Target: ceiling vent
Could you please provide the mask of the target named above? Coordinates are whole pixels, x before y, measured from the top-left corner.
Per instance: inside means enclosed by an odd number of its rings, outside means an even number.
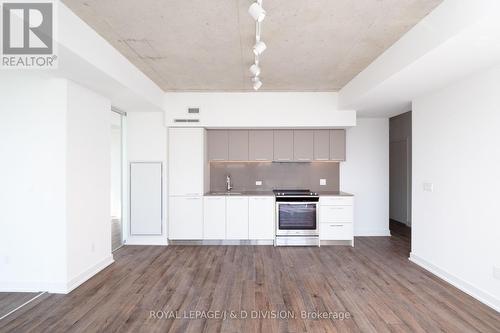
[[[188,108],[188,113],[191,114],[198,114],[200,113],[200,109],[198,108],[191,107],[193,108]]]

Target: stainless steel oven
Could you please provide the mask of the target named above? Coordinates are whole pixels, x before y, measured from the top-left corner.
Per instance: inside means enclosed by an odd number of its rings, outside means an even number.
[[[275,190],[276,204],[276,229],[275,246],[289,246],[293,245],[304,246],[308,245],[319,246],[318,213],[318,204],[319,198],[317,194],[308,190]]]

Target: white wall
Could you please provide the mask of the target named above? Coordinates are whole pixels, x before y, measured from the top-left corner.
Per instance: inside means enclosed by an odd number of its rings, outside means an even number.
[[[110,130],[111,134],[111,185],[111,191],[110,195],[111,205],[110,210],[111,216],[121,219],[122,211],[122,171],[123,167],[122,162],[122,132],[121,115],[111,111],[111,126]]]
[[[130,236],[130,227],[128,223],[124,223],[125,231],[125,239],[127,244],[140,244],[163,245],[167,245],[167,225],[166,221],[167,203],[167,191],[166,187],[167,181],[167,129],[164,124],[164,115],[160,112],[128,112],[126,118],[127,164],[134,161],[159,161],[163,163],[163,224],[162,229],[164,233],[160,236]],[[127,166],[127,174],[130,169]],[[128,208],[125,213],[128,215]],[[125,189],[128,194],[128,188]],[[129,221],[127,216],[126,221]]]
[[[0,78],[0,243],[0,291],[30,291],[47,290],[50,284],[58,284],[65,280],[65,163],[65,121],[66,85],[64,80],[44,80],[34,77],[27,77],[19,73],[4,71]]]
[[[39,78],[32,72],[5,71],[0,78],[0,185],[0,291],[37,291],[66,292],[103,266],[95,266],[104,255],[110,259],[110,235],[103,223],[110,229],[109,211],[109,102],[98,96],[64,79]],[[94,267],[94,272],[87,271],[87,267]],[[91,242],[95,250],[91,252]]]
[[[355,197],[355,221],[354,230],[355,236],[389,236],[389,121],[385,118],[358,118],[356,127],[347,129],[346,136],[346,162],[342,162],[340,166],[340,187],[342,191],[353,193]]]
[[[165,121],[168,126],[174,125],[173,118],[199,118],[201,123],[188,125],[190,126],[213,127],[294,127],[343,127],[356,126],[356,111],[338,110],[338,97],[337,93],[321,92],[317,93],[299,92],[260,92],[258,93],[166,93],[164,106],[165,112]],[[197,116],[188,115],[187,107],[199,107],[201,113]],[[176,126],[187,126],[181,123]]]
[[[500,311],[500,280],[493,277],[493,266],[500,267],[500,225],[499,196],[500,136],[499,132],[500,118],[500,65],[466,78],[440,91],[416,99],[413,103],[413,204],[412,227],[412,260],[428,269]],[[422,188],[424,183],[434,183],[434,192],[428,192]]]
[[[111,108],[110,101],[72,82],[68,82],[66,129],[67,136],[66,145],[66,213],[67,247],[67,278],[69,291],[86,280],[89,276],[110,264],[113,260],[111,253],[110,182],[110,174],[111,170],[110,157],[111,142],[110,137],[110,126]]]

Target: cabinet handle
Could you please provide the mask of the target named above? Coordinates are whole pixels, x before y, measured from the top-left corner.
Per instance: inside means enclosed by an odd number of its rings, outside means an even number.
[[[339,224],[331,224],[330,227],[343,227],[343,225]]]
[[[201,198],[196,197],[198,198],[190,197],[189,197],[185,199],[190,200],[200,200]]]

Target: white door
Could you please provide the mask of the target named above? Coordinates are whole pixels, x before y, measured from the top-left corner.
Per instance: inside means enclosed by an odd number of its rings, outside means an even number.
[[[227,239],[249,239],[248,226],[248,197],[226,197],[226,235]]]
[[[203,202],[201,196],[190,196],[186,197],[169,197],[169,239],[174,240],[201,240],[203,237]]]
[[[274,239],[274,227],[275,205],[275,201],[274,197],[249,197],[249,239],[256,240],[270,240]]]
[[[203,195],[204,183],[204,167],[205,159],[204,155],[205,133],[203,128],[170,128],[169,131],[169,194],[173,196],[199,196]]]
[[[203,213],[204,217],[203,230],[203,239],[209,239],[222,240],[226,238],[226,198],[222,196],[208,196],[204,198]]]
[[[130,226],[132,235],[162,235],[162,162],[130,162]]]

